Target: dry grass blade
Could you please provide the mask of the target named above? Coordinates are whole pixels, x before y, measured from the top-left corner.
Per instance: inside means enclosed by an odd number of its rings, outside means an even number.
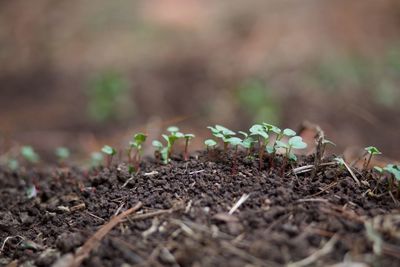
[[[79,267],[84,259],[88,257],[90,253],[108,233],[126,217],[141,208],[142,204],[143,203],[139,202],[135,206],[129,209],[117,216],[112,218],[109,222],[102,226],[94,235],[90,237],[80,249],[76,252],[75,256],[72,261],[67,267]]]
[[[310,265],[316,261],[320,258],[332,252],[336,243],[339,240],[335,234],[321,249],[315,252],[309,256],[299,261],[288,264],[287,267],[301,267]]]
[[[352,177],[359,187],[361,185],[360,181],[358,179],[355,175],[351,168],[349,167],[347,163],[343,161],[343,163],[346,168],[349,172]]]
[[[239,200],[237,202],[231,209],[228,214],[231,215],[248,199],[250,195],[248,194],[243,194]]]

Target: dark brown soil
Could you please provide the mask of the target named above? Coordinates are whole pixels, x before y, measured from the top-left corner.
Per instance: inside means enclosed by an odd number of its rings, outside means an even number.
[[[65,263],[72,258],[77,249],[116,214],[135,206],[139,201],[144,204],[137,212],[127,217],[107,234],[100,244],[83,262],[82,266],[282,266],[312,256],[311,266],[326,266],[345,261],[365,262],[370,266],[400,266],[400,210],[386,189],[386,182],[382,180],[372,196],[366,190],[376,188],[377,182],[371,173],[355,171],[362,183],[359,187],[347,171],[334,166],[321,167],[315,178],[311,179],[311,172],[295,175],[291,171],[294,166],[288,166],[283,175],[280,169],[282,159],[278,158],[275,163],[276,168],[271,169],[267,159],[265,170],[258,170],[258,161],[239,156],[236,174],[232,172],[232,156],[222,154],[212,160],[202,153],[187,162],[177,158],[167,165],[161,165],[149,159],[143,165],[140,174],[130,177],[125,164],[88,173],[77,169],[61,169],[34,171],[23,170],[13,173],[4,169],[0,170],[0,265],[23,264],[27,266],[50,266],[55,263]],[[366,232],[366,225],[370,225],[374,238],[383,240],[381,257]],[[249,194],[248,198],[231,216],[227,213],[244,194]],[[26,191],[32,184],[39,190],[36,197],[28,199]],[[313,163],[313,158],[303,158],[300,165]]]

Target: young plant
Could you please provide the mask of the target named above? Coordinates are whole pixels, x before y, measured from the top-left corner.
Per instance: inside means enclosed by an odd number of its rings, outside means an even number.
[[[173,152],[173,146],[178,139],[184,138],[184,134],[180,132],[179,133],[179,128],[175,126],[171,126],[167,128],[167,131],[171,134],[167,135],[163,134],[163,138],[167,141],[168,153],[168,157],[170,157]]]
[[[214,152],[217,145],[217,142],[212,139],[208,139],[204,141],[204,145],[205,144],[208,156],[210,156],[210,150],[211,148]]]
[[[296,156],[292,151],[294,149],[304,149],[308,146],[307,145],[300,136],[292,136],[288,141],[288,143],[285,143],[281,141],[277,141],[277,145],[280,149],[281,148],[285,149],[286,153],[285,154],[286,158],[293,161],[297,161],[297,157]]]
[[[104,160],[103,154],[99,152],[92,152],[90,158],[91,156],[91,166],[92,168],[99,167],[102,163]]]
[[[188,146],[191,139],[192,139],[196,136],[193,134],[184,134],[185,143],[184,158],[185,161],[189,160]]]
[[[265,123],[261,124],[263,125],[267,133],[271,136],[272,134],[276,135],[275,142],[271,145],[266,144],[266,150],[268,153],[273,155],[273,157],[275,157],[276,151],[276,141],[281,139],[283,137],[281,129],[271,124]]]
[[[372,158],[374,155],[378,155],[382,154],[377,148],[373,146],[368,146],[370,147],[366,147],[365,150],[366,150],[368,154],[368,158],[364,165],[364,169],[365,171],[368,167],[370,163]]]
[[[394,180],[397,180],[397,195],[398,199],[400,196],[400,167],[399,165],[389,164],[387,166],[383,168],[384,170],[384,171],[388,172],[391,176],[389,179],[389,190],[392,191],[393,187]]]
[[[259,159],[259,165],[260,171],[263,167],[264,163],[264,159],[263,159],[265,148],[269,142],[269,136],[264,126],[259,124],[255,124],[249,129],[251,137],[252,136],[257,136],[258,138],[258,143],[259,153],[258,151]]]
[[[68,148],[64,147],[58,147],[55,151],[56,157],[57,155],[58,161],[61,165],[62,164],[70,157],[70,152]]]
[[[224,150],[225,154],[227,152],[228,142],[229,144],[228,139],[235,135],[236,135],[236,133],[220,125],[215,125],[215,127],[209,126],[206,128],[210,129],[213,135],[214,136],[221,139],[223,142],[224,146]]]
[[[102,149],[101,151],[107,156],[107,168],[109,168],[111,166],[113,157],[115,156],[117,152],[115,148],[111,147],[112,146],[105,145]]]
[[[244,136],[243,142],[242,140],[242,145],[247,151],[247,157],[250,157],[254,146],[254,142],[255,144],[257,141],[254,137],[250,135],[245,132],[240,131],[238,132]]]
[[[169,156],[168,147],[169,146],[164,146],[160,141],[156,140],[155,139],[152,143],[152,145],[155,149],[155,158],[159,160],[161,159],[164,164],[168,164],[170,160]]]
[[[20,151],[23,158],[27,161],[34,164],[39,162],[40,158],[39,156],[34,150],[31,146],[23,146]]]
[[[237,162],[238,146],[242,144],[242,139],[241,139],[237,137],[232,137],[227,140],[230,145],[234,148],[234,156],[233,160],[232,173],[235,174],[237,169]]]
[[[284,162],[281,171],[283,175],[283,173],[286,167],[287,162],[288,160],[293,161],[297,161],[297,157],[296,156],[292,151],[294,149],[304,149],[308,146],[307,145],[304,141],[303,143],[302,137],[298,136],[293,136],[288,140],[288,144],[281,141],[276,141],[277,146],[280,148],[284,148],[286,152]]]
[[[133,140],[129,142],[128,157],[128,162],[134,164],[133,168],[137,171],[139,171],[142,153],[143,153],[143,148],[142,146],[148,136],[142,133],[138,133],[133,136]],[[136,150],[132,160],[132,150]]]

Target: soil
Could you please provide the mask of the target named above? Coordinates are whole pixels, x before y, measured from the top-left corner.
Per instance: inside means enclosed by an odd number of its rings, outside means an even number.
[[[179,157],[173,159],[169,165],[162,165],[150,158],[145,160],[139,173],[131,176],[124,163],[87,172],[78,168],[55,168],[42,170],[24,169],[14,172],[0,168],[0,266],[71,266],[81,246],[100,229],[106,231],[103,238],[95,237],[90,240],[100,244],[87,252],[89,256],[83,259],[82,266],[284,266],[292,262],[294,266],[329,266],[346,261],[362,262],[369,266],[400,266],[400,210],[395,198],[388,193],[386,181],[378,181],[377,176],[369,171],[354,171],[361,182],[359,186],[346,170],[335,165],[321,166],[313,178],[312,172],[293,174],[293,168],[314,163],[312,156],[301,158],[296,166],[288,166],[282,171],[282,158],[278,156],[270,167],[270,159],[265,159],[265,168],[259,171],[257,159],[249,159],[241,152],[233,169],[234,157],[230,154],[209,155],[203,151],[186,162]],[[123,212],[141,202],[141,208],[125,217]],[[245,200],[230,216],[229,211],[241,198]],[[113,220],[116,225],[110,230],[103,226]],[[26,192],[33,185],[37,190],[37,195]]]

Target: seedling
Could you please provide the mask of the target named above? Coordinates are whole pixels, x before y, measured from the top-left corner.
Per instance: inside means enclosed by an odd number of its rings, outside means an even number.
[[[168,157],[170,157],[173,152],[173,146],[178,139],[183,138],[184,138],[184,134],[180,132],[179,133],[179,128],[175,126],[171,126],[167,128],[167,131],[171,133],[168,135],[162,134],[163,138],[167,141],[168,153]]]
[[[393,180],[397,180],[397,196],[399,199],[400,195],[400,167],[399,165],[389,164],[385,167],[384,166],[384,170],[388,172],[391,176],[389,179],[389,190],[392,191],[393,187]]]
[[[58,147],[55,152],[56,155],[60,164],[64,163],[70,156],[70,152],[68,148],[64,147]]]
[[[293,153],[292,152],[293,149],[305,149],[307,146],[308,145],[304,142],[303,141],[302,137],[298,136],[294,136],[289,139],[288,143],[285,143],[281,141],[278,141],[276,142],[278,147],[280,148],[284,148],[286,152],[285,154],[286,158],[287,158],[293,161],[296,161],[297,159],[296,155]]]
[[[242,142],[242,146],[247,149],[247,157],[250,157],[253,149],[254,143],[255,143],[258,141],[252,137],[245,132],[240,131],[238,132],[244,136],[244,138]]]
[[[38,163],[40,159],[39,155],[37,154],[31,146],[23,146],[20,151],[23,158],[29,162],[32,163]]]
[[[19,167],[19,163],[17,159],[9,159],[8,162],[8,168],[13,171],[16,171]]]
[[[91,165],[92,167],[96,167],[100,166],[104,159],[103,154],[99,152],[92,152],[91,155]]]
[[[186,162],[189,158],[188,149],[188,147],[190,140],[194,138],[196,136],[193,134],[184,134],[185,143],[184,158]]]
[[[288,140],[288,144],[281,141],[276,141],[276,145],[280,148],[284,148],[286,152],[285,154],[285,158],[284,162],[282,166],[282,174],[286,167],[287,161],[288,160],[293,161],[297,161],[297,156],[291,151],[294,149],[304,149],[308,146],[307,145],[300,136],[293,136]]]
[[[160,141],[156,140],[155,139],[152,143],[152,146],[155,147],[155,158],[159,160],[160,159],[162,159],[163,163],[166,164],[170,161],[169,156],[168,150],[168,146],[164,146]]]
[[[214,152],[215,150],[215,149],[217,146],[217,142],[212,139],[208,139],[204,141],[204,145],[205,144],[208,156],[210,156],[210,147]]]
[[[213,135],[214,136],[221,139],[223,141],[224,147],[224,152],[228,151],[227,150],[228,144],[228,139],[235,135],[236,135],[236,133],[220,125],[215,125],[215,127],[209,126],[206,128],[210,129]]]
[[[334,160],[342,170],[345,168],[345,163],[344,159],[340,157],[336,157],[335,159],[334,157]]]
[[[368,146],[370,147],[366,147],[365,150],[366,150],[368,154],[368,158],[364,166],[364,170],[367,169],[370,163],[372,158],[374,155],[378,155],[382,154],[377,148],[373,146]]]
[[[133,168],[137,171],[139,171],[141,159],[141,156],[143,151],[142,144],[146,141],[147,135],[146,135],[142,133],[138,133],[133,136],[133,140],[129,142],[128,157],[128,162],[134,164],[134,166]],[[135,149],[135,153],[133,159],[132,158],[132,150]]]
[[[108,169],[111,165],[113,157],[115,156],[117,152],[115,148],[111,147],[112,146],[105,145],[102,149],[101,151],[107,156],[107,167]]]
[[[241,139],[237,137],[232,137],[227,140],[230,145],[234,148],[234,157],[233,161],[232,172],[233,174],[236,173],[237,165],[237,160],[238,146],[242,144],[242,139]]]
[[[258,152],[259,158],[259,165],[260,171],[263,167],[264,163],[263,155],[264,155],[265,148],[264,148],[269,142],[269,136],[264,126],[259,124],[255,124],[249,129],[251,137],[252,136],[256,136],[258,137],[259,153]]]

